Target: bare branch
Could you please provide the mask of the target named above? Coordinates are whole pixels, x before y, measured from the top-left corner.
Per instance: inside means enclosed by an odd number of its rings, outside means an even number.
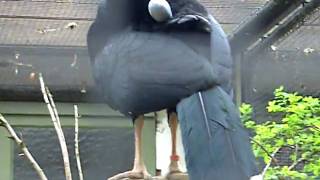
[[[77,164],[78,171],[79,175],[79,179],[82,180],[83,180],[83,174],[81,164],[79,148],[79,127],[78,129],[79,125],[79,119],[78,106],[76,105],[74,105],[75,124],[75,153]]]
[[[258,145],[271,159],[271,161],[275,163],[277,166],[278,164],[278,160],[271,154],[266,150],[264,146],[253,138],[251,137],[249,137],[251,141],[252,141]]]
[[[301,158],[303,157],[300,158],[292,164],[290,165],[288,169],[291,170],[297,166],[300,162],[305,161],[305,158]]]
[[[14,140],[18,146],[20,148],[27,159],[31,164],[33,168],[37,173],[40,179],[43,180],[47,180],[47,178],[43,171],[30,152],[27,148],[25,144],[17,135],[14,130],[9,123],[3,116],[4,115],[0,114],[0,125],[4,127],[8,132],[10,134],[10,138]]]
[[[70,167],[69,155],[64,135],[62,130],[60,121],[56,107],[51,94],[48,88],[46,87],[41,73],[39,73],[39,78],[41,89],[41,91],[43,95],[44,100],[46,104],[56,131],[60,145],[62,153],[64,163],[66,180],[72,180],[71,168]]]
[[[273,159],[276,154],[280,149],[280,147],[276,149],[271,155],[271,157],[272,157],[270,161],[265,167],[261,174],[262,176],[263,177],[264,177],[268,169],[271,165],[273,161]]]

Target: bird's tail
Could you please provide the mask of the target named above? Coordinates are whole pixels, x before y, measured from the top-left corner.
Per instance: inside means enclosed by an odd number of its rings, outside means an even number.
[[[258,170],[256,164],[251,148],[248,134],[241,123],[238,111],[236,107],[233,103],[231,97],[219,87],[214,87],[212,89],[195,94],[183,100],[178,104],[177,109],[182,135],[183,143],[185,151],[188,172],[191,180],[210,180],[214,179],[235,180],[247,180],[252,176],[258,174]]]

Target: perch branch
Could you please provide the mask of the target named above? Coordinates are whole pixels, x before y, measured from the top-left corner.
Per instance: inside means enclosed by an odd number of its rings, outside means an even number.
[[[280,147],[278,148],[271,154],[272,158],[270,161],[263,170],[261,174],[262,176],[263,177],[264,177],[268,169],[271,165],[273,161],[272,159],[273,159],[276,154],[280,149]]]
[[[44,100],[46,104],[56,131],[60,145],[62,153],[64,163],[66,180],[72,180],[72,177],[70,165],[69,156],[65,139],[61,126],[58,114],[51,94],[48,88],[46,87],[41,73],[39,73],[39,79],[40,83],[41,91],[43,95]]]
[[[83,180],[83,174],[81,164],[79,148],[79,119],[78,106],[76,105],[74,105],[75,124],[75,153],[76,157],[77,165],[79,176],[79,180]]]
[[[0,125],[4,127],[7,130],[11,137],[11,139],[13,139],[20,148],[27,159],[31,164],[33,168],[37,173],[40,179],[43,180],[47,180],[47,178],[43,171],[30,152],[27,148],[25,144],[17,135],[14,130],[8,122],[1,113],[0,116]]]

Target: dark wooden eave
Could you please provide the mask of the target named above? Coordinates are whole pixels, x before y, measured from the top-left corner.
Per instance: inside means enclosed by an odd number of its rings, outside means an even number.
[[[267,32],[274,26],[282,19],[287,16],[295,9],[301,5],[301,0],[271,0],[256,14],[252,16],[244,23],[239,26],[236,31],[229,36],[230,43],[233,54],[237,54],[239,52],[243,51],[251,45],[256,41],[264,34]]]
[[[252,57],[264,50],[265,50],[278,40],[290,32],[295,30],[299,28],[303,24],[305,19],[320,7],[320,1],[318,0],[311,0],[308,2],[304,3],[287,17],[277,25],[269,32],[264,35],[257,43],[248,50],[247,54]]]

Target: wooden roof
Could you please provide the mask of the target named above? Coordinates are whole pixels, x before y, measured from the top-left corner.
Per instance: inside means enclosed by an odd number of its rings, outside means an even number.
[[[5,0],[0,2],[0,45],[34,45],[57,46],[78,46],[82,47],[86,46],[86,34],[89,27],[95,17],[97,6],[99,0]],[[266,0],[201,0],[201,1],[219,21],[224,27],[227,32],[231,32],[236,26],[248,16],[256,11],[264,4]],[[68,28],[69,23],[77,24],[74,29]]]

